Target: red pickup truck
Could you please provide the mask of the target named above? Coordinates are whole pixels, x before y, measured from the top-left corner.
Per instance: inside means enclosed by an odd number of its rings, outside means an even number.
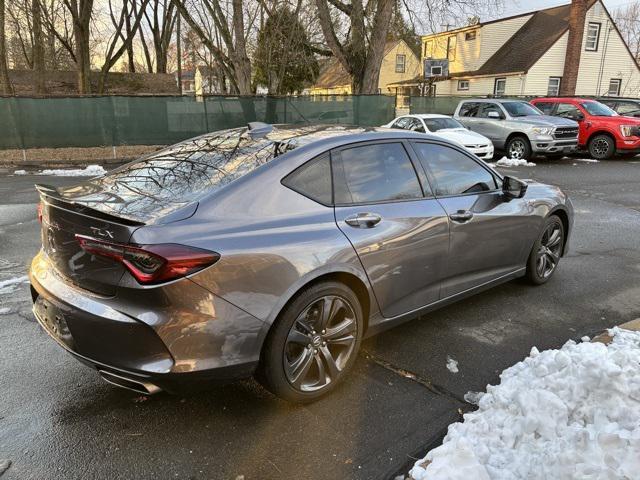
[[[617,154],[624,156],[633,156],[640,153],[640,118],[621,116],[605,105],[595,100],[582,98],[538,98],[530,102],[545,114],[569,118],[579,123],[579,135],[578,142],[579,148],[587,149],[591,157],[598,160],[611,158]]]

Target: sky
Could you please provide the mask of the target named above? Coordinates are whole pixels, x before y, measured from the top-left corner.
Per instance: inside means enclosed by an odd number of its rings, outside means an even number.
[[[505,0],[505,10],[497,17],[502,17],[521,13],[529,11],[542,9],[569,3],[570,0]],[[618,8],[634,2],[633,0],[603,0],[608,10],[612,12]],[[489,18],[484,18],[480,20],[489,20]]]

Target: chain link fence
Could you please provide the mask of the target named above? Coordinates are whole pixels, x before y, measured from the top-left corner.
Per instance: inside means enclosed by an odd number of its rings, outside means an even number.
[[[344,124],[366,126],[378,126],[393,120],[395,111],[395,97],[383,95],[328,95],[324,96],[270,97],[261,96],[249,97],[213,96],[196,97],[188,96],[105,96],[49,98],[0,97],[0,149],[14,149],[146,145],[167,145],[211,131],[243,126],[252,121],[292,124]]]

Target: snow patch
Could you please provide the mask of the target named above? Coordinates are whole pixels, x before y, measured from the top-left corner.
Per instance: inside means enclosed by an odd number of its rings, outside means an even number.
[[[36,174],[39,175],[44,175],[67,176],[97,176],[105,174],[106,170],[102,166],[98,165],[90,165],[83,169],[46,169],[41,171]]]
[[[0,280],[0,294],[5,294],[12,293],[18,285],[24,283],[28,282],[28,276],[24,275],[24,276],[12,278],[7,280]]]
[[[525,159],[515,159],[504,157],[499,160],[496,163],[497,166],[508,167],[515,167],[520,166],[533,167],[537,165],[535,163],[529,162]]]
[[[478,399],[479,410],[464,415],[464,423],[452,423],[441,446],[429,452],[425,458],[416,462],[409,475],[416,480],[465,480],[516,479],[637,478],[640,471],[640,423],[637,419],[640,402],[640,333],[614,328],[608,332],[613,338],[610,344],[568,341],[562,348],[539,352],[534,346],[529,357],[504,371],[498,386],[488,386],[487,392]]]
[[[575,160],[577,161],[589,163],[599,163],[599,160],[595,159],[590,159],[576,158]]]
[[[16,170],[12,173],[15,175],[25,175],[27,174],[26,170],[20,169],[21,170]]]
[[[453,373],[458,373],[459,371],[458,367],[458,363],[456,360],[449,356],[447,356],[447,359],[446,366],[449,371]]]
[[[4,308],[0,308],[0,315],[5,315],[11,312],[11,309],[7,307],[2,307]]]

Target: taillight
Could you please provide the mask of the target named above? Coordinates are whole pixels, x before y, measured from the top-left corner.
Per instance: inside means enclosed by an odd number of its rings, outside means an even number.
[[[175,244],[137,245],[130,245],[108,242],[81,235],[74,235],[82,249],[92,254],[110,258],[123,264],[131,273],[140,284],[147,285],[162,283],[193,274],[215,263],[221,257],[218,253],[191,247]]]
[[[37,206],[37,216],[39,223],[42,223],[43,215],[43,204],[41,201]]]

